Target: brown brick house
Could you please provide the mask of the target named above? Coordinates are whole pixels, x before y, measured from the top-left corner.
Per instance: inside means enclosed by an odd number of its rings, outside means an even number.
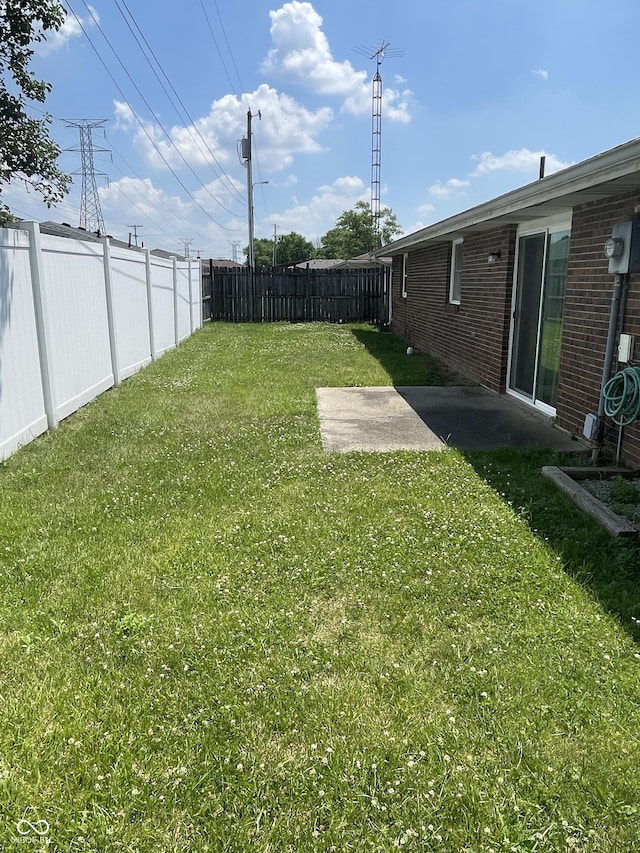
[[[587,414],[598,412],[615,279],[603,250],[615,224],[640,219],[640,138],[401,238],[380,251],[393,259],[391,315],[392,329],[409,343],[440,358],[456,370],[497,392],[511,394],[556,419],[557,425],[582,438]],[[622,296],[615,334],[640,336],[640,272],[619,279]],[[632,467],[640,467],[640,422],[623,428],[620,458]],[[619,437],[618,428],[607,419],[599,419],[606,448],[615,450]],[[634,362],[618,363],[616,348],[611,364],[612,375]],[[636,360],[640,365],[640,340],[636,341]]]

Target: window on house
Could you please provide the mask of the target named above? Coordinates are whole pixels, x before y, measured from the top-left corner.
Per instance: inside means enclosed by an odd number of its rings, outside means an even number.
[[[402,297],[405,298],[407,297],[407,280],[408,258],[408,253],[403,253],[402,274]]]
[[[463,249],[463,239],[453,240],[452,247],[450,285],[449,299],[450,303],[459,305],[461,300],[461,287],[462,273],[464,264]]]

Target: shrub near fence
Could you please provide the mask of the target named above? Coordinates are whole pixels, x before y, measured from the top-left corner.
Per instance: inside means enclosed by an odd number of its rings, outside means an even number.
[[[213,320],[236,322],[365,322],[386,323],[387,309],[387,289],[384,268],[367,269],[311,270],[296,269],[283,271],[277,270],[257,271],[251,276],[248,267],[222,268],[203,261],[203,289],[207,303],[206,310]]]
[[[111,246],[109,238],[80,240],[41,234],[37,223],[24,222],[21,229],[0,229],[0,460],[100,394],[173,347],[202,325],[202,310],[199,262],[160,258],[148,252]]]

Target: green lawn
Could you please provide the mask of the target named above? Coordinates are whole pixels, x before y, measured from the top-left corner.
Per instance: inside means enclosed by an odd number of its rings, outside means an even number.
[[[442,372],[424,356],[406,357],[402,343],[367,327],[210,325],[173,352],[20,451],[0,468],[0,850],[121,851],[451,851],[636,851],[640,842],[640,634],[640,578],[637,546],[612,540],[539,477],[539,466],[562,461],[545,452],[325,454],[320,445],[314,387],[442,382]]]

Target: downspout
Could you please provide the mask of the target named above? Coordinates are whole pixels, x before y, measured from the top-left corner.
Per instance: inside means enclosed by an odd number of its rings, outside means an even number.
[[[611,377],[613,358],[618,329],[622,327],[627,298],[629,273],[627,273],[615,275],[610,311],[609,323],[603,370],[597,416],[598,426],[598,439],[591,456],[591,463],[595,464],[602,449],[604,441],[604,423],[605,411],[604,388]]]
[[[393,280],[392,267],[385,267],[383,269],[384,278],[386,283],[388,299],[388,311],[387,324],[389,331],[391,328],[393,313]]]
[[[626,312],[626,307],[629,290],[629,274],[625,274],[619,309],[619,321],[617,331],[617,340],[619,341],[623,331]],[[624,427],[619,424],[618,433],[618,437],[616,453],[616,464],[619,464],[620,460],[623,437]],[[601,396],[604,405],[604,394],[601,392]]]

